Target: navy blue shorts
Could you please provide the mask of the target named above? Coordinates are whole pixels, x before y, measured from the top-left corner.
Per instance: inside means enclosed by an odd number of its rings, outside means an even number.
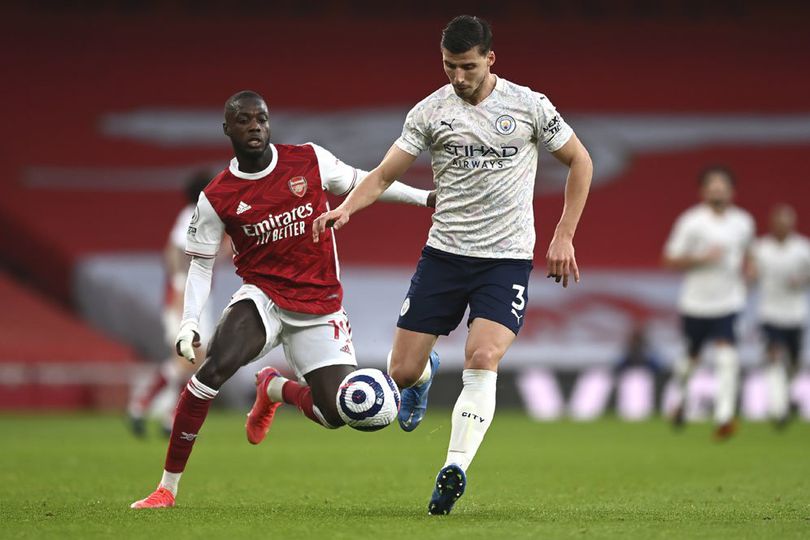
[[[764,323],[761,327],[763,333],[768,347],[780,347],[784,348],[788,355],[789,361],[794,364],[797,363],[801,349],[802,331],[802,327],[782,327]]]
[[[737,314],[732,313],[728,315],[717,317],[700,317],[682,316],[682,321],[683,329],[687,342],[687,351],[690,357],[697,357],[706,342],[717,340],[723,340],[733,344],[736,343],[736,336],[735,323]]]
[[[533,263],[528,260],[479,258],[450,254],[425,245],[400,313],[397,326],[407,330],[436,335],[447,335],[456,328],[461,321],[468,305],[470,309],[468,324],[478,317],[502,324],[517,335],[524,322],[525,309],[528,301],[528,282]]]

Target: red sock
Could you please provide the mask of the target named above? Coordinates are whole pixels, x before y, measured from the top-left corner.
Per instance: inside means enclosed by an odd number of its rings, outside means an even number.
[[[183,472],[190,455],[195,440],[208,412],[212,400],[217,392],[205,386],[200,387],[200,383],[193,377],[181,394],[178,402],[164,468],[167,472],[176,473]]]
[[[287,381],[282,388],[282,396],[285,403],[294,405],[308,418],[322,426],[321,420],[315,414],[313,409],[314,405],[310,387],[301,385],[293,381]]]
[[[152,402],[159,392],[167,385],[168,381],[161,371],[160,369],[155,375],[146,391],[137,401],[137,408],[141,411],[146,411],[150,406]]]

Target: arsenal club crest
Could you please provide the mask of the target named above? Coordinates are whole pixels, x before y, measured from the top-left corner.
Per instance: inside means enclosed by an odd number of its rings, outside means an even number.
[[[307,190],[307,181],[305,177],[301,176],[297,176],[289,180],[288,184],[291,192],[295,195],[299,197],[303,197]]]

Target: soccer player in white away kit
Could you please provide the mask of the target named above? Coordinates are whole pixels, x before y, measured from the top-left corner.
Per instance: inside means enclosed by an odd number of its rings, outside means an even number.
[[[746,295],[743,266],[755,234],[754,221],[748,213],[732,204],[734,193],[734,179],[731,171],[721,167],[712,167],[705,170],[700,177],[702,202],[683,213],[676,221],[664,251],[664,262],[668,267],[684,271],[685,275],[678,306],[686,341],[686,355],[676,361],[673,367],[673,377],[678,389],[677,403],[672,414],[673,424],[680,427],[684,421],[684,401],[689,378],[699,360],[700,353],[704,345],[710,342],[715,344],[715,368],[717,383],[714,418],[716,426],[715,439],[722,440],[731,436],[736,429],[735,416],[738,388],[739,361],[736,349],[735,318],[745,305]]]
[[[417,427],[426,408],[427,390],[439,361],[432,349],[439,335],[447,335],[460,323],[466,308],[470,307],[462,389],[453,411],[450,443],[444,467],[439,472],[428,508],[430,514],[447,514],[465,490],[467,470],[494,416],[498,364],[523,324],[535,239],[532,205],[539,144],[570,168],[565,193],[565,205],[547,254],[548,276],[567,286],[570,276],[579,281],[572,240],[586,201],[593,169],[588,152],[546,96],[496,76],[489,70],[495,61],[489,24],[477,17],[461,16],[452,20],[443,31],[441,49],[444,70],[450,82],[417,104],[408,114],[401,134],[382,161],[338,208],[319,217],[313,227],[314,241],[330,225],[337,229],[346,224],[353,213],[373,203],[392,181],[403,174],[422,151],[430,151],[437,196],[433,225],[401,310],[390,359],[390,374],[403,391],[399,423],[407,432]]]
[[[795,232],[796,214],[791,206],[779,205],[771,212],[770,233],[758,239],[754,246],[754,277],[758,278],[760,289],[759,318],[766,343],[767,367],[766,372],[769,394],[769,415],[779,428],[784,426],[789,418],[789,380],[798,368],[802,345],[802,334],[808,315],[808,289],[810,285],[810,240]]]
[[[164,261],[167,277],[163,323],[165,338],[172,350],[170,357],[165,359],[150,379],[148,385],[139,392],[133,392],[128,407],[128,414],[132,433],[139,437],[145,436],[145,426],[146,415],[152,407],[155,399],[161,392],[168,391],[172,399],[163,400],[162,407],[158,414],[161,418],[164,435],[170,435],[177,400],[182,388],[194,372],[194,365],[173,353],[175,338],[179,330],[182,317],[185,288],[191,257],[185,254],[186,234],[194,212],[199,194],[214,176],[206,171],[201,171],[192,175],[186,183],[184,190],[187,202],[177,215],[164,249]],[[201,345],[196,352],[199,358],[205,357],[205,348],[210,334],[213,330],[215,322],[212,306],[208,304],[203,310],[200,320],[201,336]]]

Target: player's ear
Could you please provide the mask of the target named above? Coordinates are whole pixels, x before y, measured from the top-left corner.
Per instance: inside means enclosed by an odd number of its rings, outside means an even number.
[[[494,51],[490,50],[488,54],[487,55],[487,66],[490,67],[494,64],[496,59]]]
[[[226,122],[223,122],[222,126],[223,128],[223,132],[226,136],[230,136],[228,126]]]

